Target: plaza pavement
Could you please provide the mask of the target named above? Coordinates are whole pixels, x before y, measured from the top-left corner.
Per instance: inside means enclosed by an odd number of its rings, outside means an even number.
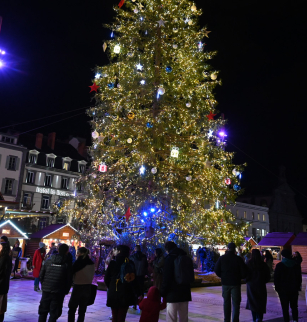
[[[5,316],[5,322],[38,322],[38,305],[41,297],[40,293],[34,292],[33,287],[33,281],[22,279],[20,280],[12,280],[10,284],[10,290],[8,296],[8,310]],[[189,322],[195,322],[206,321],[210,322],[223,321],[223,300],[221,294],[221,286],[203,287],[192,290],[193,301],[189,304]],[[84,321],[88,322],[109,321],[110,309],[105,306],[106,300],[106,291],[98,291],[96,301],[94,305],[89,307]],[[267,284],[268,294],[267,314],[263,317],[265,321],[276,322],[283,322],[279,300],[273,288],[272,283]],[[246,286],[242,284],[242,296],[240,321],[252,321],[250,311],[245,310],[246,298]],[[307,316],[305,298],[305,292],[300,292],[299,301],[299,321],[307,321]],[[62,316],[57,320],[61,322],[67,321],[68,302],[71,295],[67,295],[65,299]],[[139,321],[139,315],[128,313],[126,321],[131,322],[135,322]],[[165,310],[161,312],[159,321],[166,321]],[[303,291],[306,288],[307,276],[303,276]]]

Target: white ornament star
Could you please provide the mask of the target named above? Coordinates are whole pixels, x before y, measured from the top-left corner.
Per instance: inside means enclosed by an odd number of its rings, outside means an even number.
[[[186,18],[184,22],[187,23],[189,22],[189,18]]]
[[[140,83],[141,85],[145,85],[146,81],[145,83],[145,80],[141,80]]]
[[[100,72],[99,74],[98,72],[95,76],[95,79],[99,79],[101,76]]]
[[[209,130],[208,136],[210,139],[213,135],[213,130]]]
[[[160,28],[162,26],[165,27],[165,23],[162,19],[162,18],[158,21],[157,21],[159,25]]]
[[[136,65],[137,69],[138,70],[142,70],[143,68],[143,67],[140,63]]]

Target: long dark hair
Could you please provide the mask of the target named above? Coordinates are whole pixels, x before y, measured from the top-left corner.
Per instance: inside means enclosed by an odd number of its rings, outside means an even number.
[[[273,260],[273,257],[270,251],[268,250],[266,250],[265,257],[267,261],[270,260],[274,261]]]
[[[10,252],[10,246],[8,242],[1,242],[2,248],[2,250],[0,252],[0,257],[3,257],[7,255],[9,256]]]
[[[156,248],[155,251],[158,258],[160,258],[163,254],[163,252],[161,248]]]
[[[262,263],[262,260],[260,252],[258,249],[253,249],[251,255],[251,257],[248,263],[253,269],[259,269]]]

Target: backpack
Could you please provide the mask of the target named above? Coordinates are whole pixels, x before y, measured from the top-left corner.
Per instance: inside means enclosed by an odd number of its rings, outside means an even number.
[[[193,262],[191,258],[189,256],[185,255],[178,255],[174,261],[174,272],[175,280],[177,284],[190,284],[194,282],[194,271]]]
[[[126,258],[124,263],[122,264],[120,270],[119,277],[118,279],[123,283],[128,283],[132,282],[135,278],[135,268],[134,263],[127,258]]]

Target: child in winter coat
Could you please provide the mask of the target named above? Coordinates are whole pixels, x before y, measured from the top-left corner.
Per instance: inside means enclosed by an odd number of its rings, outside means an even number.
[[[161,303],[161,296],[159,291],[157,287],[153,286],[151,286],[147,294],[147,298],[145,298],[139,303],[139,307],[142,312],[139,322],[158,322],[159,318],[160,311],[166,308],[166,303],[163,298],[163,303]]]

